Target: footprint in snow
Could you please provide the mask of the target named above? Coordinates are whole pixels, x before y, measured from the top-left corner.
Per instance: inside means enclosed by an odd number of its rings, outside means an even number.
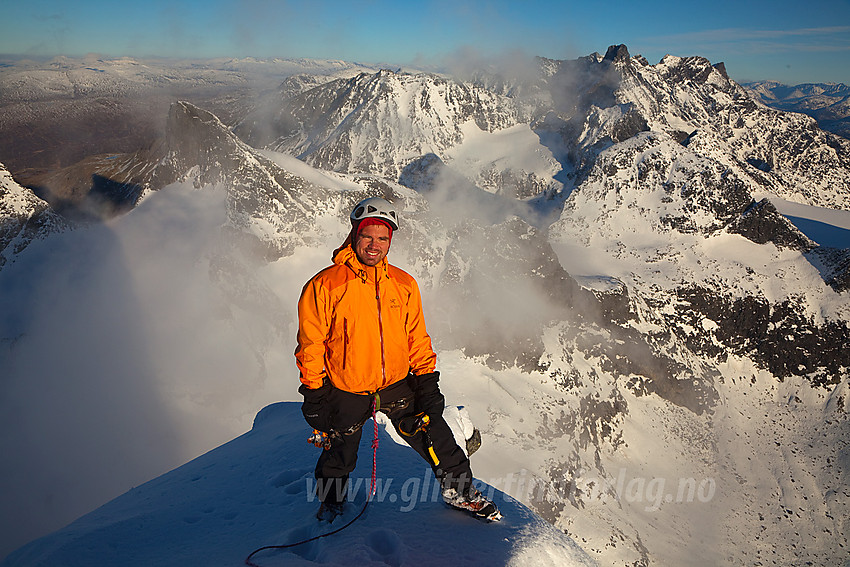
[[[403,564],[404,560],[403,545],[398,535],[391,531],[383,529],[378,529],[370,533],[366,538],[366,543],[370,548],[373,554],[373,558],[383,562],[392,567],[398,567]]]
[[[301,526],[289,530],[284,538],[284,542],[291,543],[308,540],[318,534],[318,523],[311,522],[307,525]],[[287,552],[295,554],[307,560],[312,561],[316,560],[321,549],[320,540],[309,542],[284,550]]]
[[[282,472],[272,479],[271,484],[277,488],[283,488],[286,493],[292,495],[306,491],[306,484],[305,480],[311,473],[307,471],[296,469],[290,469]]]

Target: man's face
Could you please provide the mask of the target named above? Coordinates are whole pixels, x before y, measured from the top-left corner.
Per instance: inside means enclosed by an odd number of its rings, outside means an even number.
[[[385,258],[390,248],[391,237],[390,230],[387,226],[375,224],[367,226],[360,232],[356,239],[355,246],[355,252],[360,262],[367,266],[375,266]]]

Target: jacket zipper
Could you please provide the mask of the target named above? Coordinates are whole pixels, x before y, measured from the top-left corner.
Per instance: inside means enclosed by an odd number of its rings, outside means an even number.
[[[384,341],[382,321],[379,276],[379,272],[376,265],[375,271],[376,285],[375,284],[378,317],[379,335],[380,339],[381,355],[382,386],[382,387],[386,385],[385,346]]]
[[[343,346],[343,357],[342,368],[345,369],[346,367],[347,355],[347,351],[349,339],[347,323],[347,319],[343,319],[343,340],[344,338]]]

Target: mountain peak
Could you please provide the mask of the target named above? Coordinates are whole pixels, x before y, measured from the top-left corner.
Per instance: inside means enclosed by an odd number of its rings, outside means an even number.
[[[41,239],[54,232],[61,232],[68,228],[67,223],[49,207],[48,203],[36,196],[31,190],[21,186],[15,181],[4,165],[0,162],[0,268],[34,240]]]
[[[723,62],[719,62],[713,65],[713,67],[727,80],[731,80],[725,67],[725,63]]]
[[[617,45],[613,45],[609,47],[603,59],[610,62],[627,64],[630,60],[630,55],[626,45],[622,44]]]
[[[202,132],[205,134],[220,137],[229,134],[227,127],[222,123],[218,117],[206,110],[202,109],[187,101],[176,101],[170,107],[166,131],[167,148],[174,149],[185,141],[187,133],[192,136]]]
[[[201,184],[214,183],[221,180],[224,171],[238,160],[239,150],[247,149],[215,115],[186,101],[173,102],[170,108],[166,127],[164,167],[157,174],[162,184],[167,184],[186,175],[190,169],[197,169]]]

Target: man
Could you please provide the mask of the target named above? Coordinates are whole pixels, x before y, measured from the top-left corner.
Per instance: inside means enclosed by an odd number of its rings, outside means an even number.
[[[298,305],[299,327],[295,355],[300,374],[304,418],[319,434],[325,447],[316,464],[317,494],[322,503],[317,517],[331,520],[342,511],[348,489],[348,476],[355,468],[362,427],[371,415],[373,406],[387,414],[396,430],[431,466],[442,487],[443,499],[450,505],[490,519],[498,519],[499,511],[472,486],[473,476],[467,456],[456,443],[450,428],[443,418],[444,398],[439,389],[435,355],[425,326],[419,289],[413,277],[386,261],[394,232],[399,229],[397,212],[387,200],[372,197],[356,205],[350,216],[352,229],[344,244],[333,253],[333,264],[316,275],[304,286]]]

